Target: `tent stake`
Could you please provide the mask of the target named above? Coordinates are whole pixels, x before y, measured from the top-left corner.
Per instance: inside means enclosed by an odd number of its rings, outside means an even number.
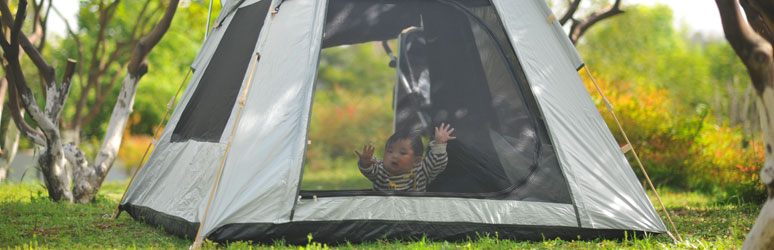
[[[112,217],[113,219],[117,219],[120,214],[120,207],[121,203],[125,197],[128,190],[136,176],[143,164],[147,156],[150,151],[151,146],[156,144],[157,141],[160,136],[161,127],[164,123],[167,118],[172,107],[192,71],[190,67],[179,87],[176,93],[167,105],[163,117],[157,126],[153,134],[152,140],[149,143],[142,157],[131,178],[116,207]]]
[[[630,149],[636,160],[651,189],[652,189],[657,199],[661,206],[663,211],[671,225],[677,238],[671,234],[668,230],[667,233],[672,240],[678,242],[682,242],[683,240],[680,235],[672,220],[670,215],[662,201],[660,196],[654,186],[641,161],[633,147],[630,141],[618,119],[613,109],[612,105],[603,93],[597,82],[591,73],[589,68],[586,64],[584,68],[589,77],[592,81],[596,88],[598,92],[601,96],[608,110],[613,117],[616,123],[626,142],[630,146],[626,149]]]
[[[226,157],[228,154],[233,141],[234,135],[240,120],[242,111],[246,102],[247,96],[253,76],[255,68],[260,58],[260,53],[255,53],[255,61],[252,66],[247,82],[238,102],[239,106],[230,134],[229,140],[221,160],[220,166],[214,181],[204,213],[202,218],[193,244],[189,249],[197,249],[201,247],[203,240],[202,230],[206,220],[210,206],[223,171],[225,164]]]

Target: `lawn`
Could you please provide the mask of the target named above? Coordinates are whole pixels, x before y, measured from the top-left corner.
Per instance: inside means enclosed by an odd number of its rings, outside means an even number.
[[[186,249],[192,242],[166,234],[163,230],[135,221],[125,213],[115,221],[110,217],[127,183],[106,183],[92,205],[78,205],[51,202],[41,184],[0,184],[0,249],[136,249]],[[328,248],[349,249],[549,249],[598,249],[739,249],[761,206],[752,204],[720,204],[705,194],[662,189],[661,195],[685,241],[674,244],[667,235],[648,236],[641,238],[630,237],[623,240],[566,241],[549,239],[539,242],[525,242],[499,239],[488,237],[461,242],[434,242],[421,240],[410,242],[380,241],[361,244],[347,244],[335,246],[327,246],[312,242],[305,246],[288,246],[280,242],[270,245],[253,245],[243,242],[221,245],[206,243],[205,249],[223,248],[234,249],[268,248],[277,249],[324,249]],[[312,181],[309,186],[317,186]]]

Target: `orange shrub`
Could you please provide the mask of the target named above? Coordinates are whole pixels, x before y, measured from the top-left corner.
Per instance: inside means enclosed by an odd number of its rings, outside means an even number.
[[[633,88],[623,82],[612,83],[599,76],[595,76],[605,95],[613,105],[618,119],[637,152],[654,184],[711,191],[717,189],[725,190],[728,196],[735,196],[750,201],[759,201],[765,191],[758,180],[760,169],[764,162],[764,155],[761,141],[744,138],[741,129],[717,125],[707,109],[700,106],[694,113],[672,101],[667,90],[650,87]],[[618,142],[622,145],[626,142],[592,82],[583,73],[584,81],[599,109]],[[644,181],[643,176],[632,154],[628,152],[627,156],[636,173]]]

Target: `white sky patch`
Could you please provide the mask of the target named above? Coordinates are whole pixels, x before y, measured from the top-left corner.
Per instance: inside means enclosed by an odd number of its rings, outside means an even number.
[[[78,13],[79,5],[79,0],[58,0],[53,2],[53,6],[57,8],[62,15],[66,17],[72,29],[77,29],[77,23],[76,14]],[[60,16],[53,12],[53,9],[48,20],[48,31],[57,35],[63,37],[67,35],[67,28],[64,22]]]
[[[663,4],[667,5],[673,10],[674,20],[673,26],[679,28],[687,26],[692,33],[695,32],[703,33],[712,37],[723,38],[723,31],[719,13],[715,1],[707,0],[624,0],[623,5],[636,4],[640,4],[648,6],[659,4]]]

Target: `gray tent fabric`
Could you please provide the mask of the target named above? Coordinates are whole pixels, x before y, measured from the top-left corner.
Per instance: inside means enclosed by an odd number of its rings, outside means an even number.
[[[201,236],[217,241],[249,240],[265,243],[282,238],[291,243],[306,243],[308,233],[322,242],[358,242],[383,238],[410,239],[414,237],[454,240],[490,233],[514,239],[623,237],[627,232],[664,233],[666,229],[590,97],[577,71],[584,64],[557,22],[549,23],[550,10],[544,0],[415,0],[285,0],[278,14],[269,13],[281,0],[232,0],[223,2],[223,10],[192,66],[195,73],[152,154],[130,185],[119,207],[135,218],[161,226],[172,234],[193,238],[201,224]],[[441,181],[428,193],[402,193],[369,191],[333,192],[300,191],[309,124],[320,52],[325,47],[379,40],[397,36],[404,27],[421,25],[429,42],[417,42],[415,51],[404,54],[428,56],[424,59],[413,59],[418,75],[411,81],[430,81],[425,93],[430,106],[417,108],[427,113],[431,123],[446,114],[460,114],[447,105],[464,105],[471,117],[457,116],[459,123],[469,122],[478,135],[449,146],[450,160],[459,161],[458,169],[472,169],[470,162],[481,162],[483,182],[501,180],[496,188],[467,193]],[[479,95],[488,100],[466,100],[446,104],[437,93],[454,93],[452,87]],[[209,130],[208,116],[196,108],[222,107],[217,130]],[[452,55],[443,55],[441,47],[473,49]],[[452,85],[461,77],[486,84]],[[460,62],[474,62],[475,68],[443,59],[458,57]],[[219,87],[228,88],[228,98],[212,92]],[[492,123],[478,129],[473,116]],[[444,18],[451,18],[464,25],[444,26]],[[459,37],[444,38],[443,32],[457,33]],[[441,69],[460,71],[456,74],[443,75]],[[444,179],[455,180],[453,168]],[[467,44],[433,43],[452,40]],[[399,26],[389,18],[403,18]],[[237,97],[246,94],[242,107]],[[397,70],[407,70],[401,61]]]

